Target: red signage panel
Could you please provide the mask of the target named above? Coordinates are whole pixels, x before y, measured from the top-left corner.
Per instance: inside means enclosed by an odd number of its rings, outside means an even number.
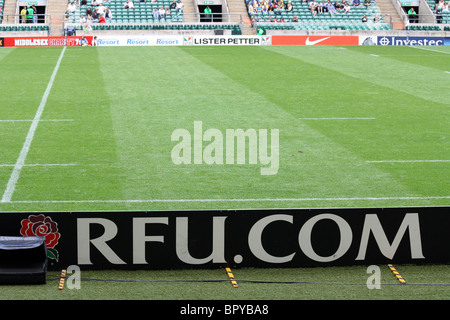
[[[291,35],[272,35],[272,45],[359,45],[359,36],[313,36]]]

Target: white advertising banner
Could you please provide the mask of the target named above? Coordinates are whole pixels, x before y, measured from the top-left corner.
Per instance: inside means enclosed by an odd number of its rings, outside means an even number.
[[[107,36],[103,36],[99,35],[101,36],[97,36],[97,45],[100,46],[172,46],[183,45],[183,36],[176,36],[178,35],[170,36],[114,36],[109,35]]]
[[[205,35],[201,36],[184,36],[183,43],[184,41],[184,45],[271,45],[271,36],[244,36],[246,35],[238,36],[216,36]]]

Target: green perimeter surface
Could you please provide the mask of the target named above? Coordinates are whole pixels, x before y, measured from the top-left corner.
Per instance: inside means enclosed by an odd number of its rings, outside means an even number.
[[[40,285],[2,286],[0,292],[0,300],[24,299],[29,300],[175,300],[347,300],[448,300],[450,296],[450,266],[426,265],[422,266],[406,265],[394,266],[408,284],[400,284],[386,265],[380,265],[380,288],[373,287],[373,272],[366,266],[288,269],[233,269],[232,272],[237,282],[238,288],[232,286],[224,269],[192,270],[138,271],[81,271],[81,280],[75,283],[74,273],[69,272],[63,290],[59,290],[59,273],[49,272],[47,284]]]

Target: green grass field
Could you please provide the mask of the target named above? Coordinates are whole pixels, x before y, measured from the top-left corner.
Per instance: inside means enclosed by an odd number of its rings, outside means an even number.
[[[68,48],[62,53],[63,48],[1,48],[0,55],[2,87],[0,105],[0,212],[33,211],[142,210],[187,210],[194,209],[446,206],[450,204],[449,92],[450,82],[450,47],[368,47],[318,46],[206,47],[132,47]],[[365,286],[315,285],[258,284],[246,283],[234,290],[229,283],[195,284],[190,283],[178,284],[120,284],[124,298],[195,299],[360,299],[449,299],[450,286],[387,286],[379,290],[369,290]],[[261,164],[174,164],[170,155],[177,142],[170,139],[176,128],[194,132],[194,121],[202,121],[203,130],[216,129],[225,134],[227,129],[279,129],[279,166],[275,175],[260,175]],[[364,282],[367,276],[363,267],[293,270],[243,270],[244,276],[236,270],[236,278],[291,279],[295,281]],[[87,282],[80,291],[57,292],[56,282],[47,285],[41,298],[112,299],[110,284]],[[448,266],[436,266],[432,275],[423,267],[404,266],[415,275],[413,282],[450,283]],[[33,297],[20,287],[1,288],[0,298],[27,299]],[[212,276],[206,271],[181,272],[172,277],[224,277],[224,270],[214,270]],[[52,83],[50,79],[60,57],[61,61]],[[43,105],[43,98],[50,83],[51,89]],[[144,275],[149,278],[162,276],[154,272]],[[119,279],[127,274],[105,274]],[[41,104],[43,113],[33,122]],[[30,137],[29,130],[33,124],[37,126]],[[153,294],[141,294],[142,289]]]

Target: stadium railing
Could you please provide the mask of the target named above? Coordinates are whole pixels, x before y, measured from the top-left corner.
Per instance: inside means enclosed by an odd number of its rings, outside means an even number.
[[[51,23],[50,25],[51,16],[47,14],[37,14],[38,18],[37,23],[27,23],[23,21],[21,15],[3,15],[3,22],[0,26],[0,32],[6,32],[10,33],[15,32],[21,33],[25,32],[30,33],[37,36],[50,36]]]

